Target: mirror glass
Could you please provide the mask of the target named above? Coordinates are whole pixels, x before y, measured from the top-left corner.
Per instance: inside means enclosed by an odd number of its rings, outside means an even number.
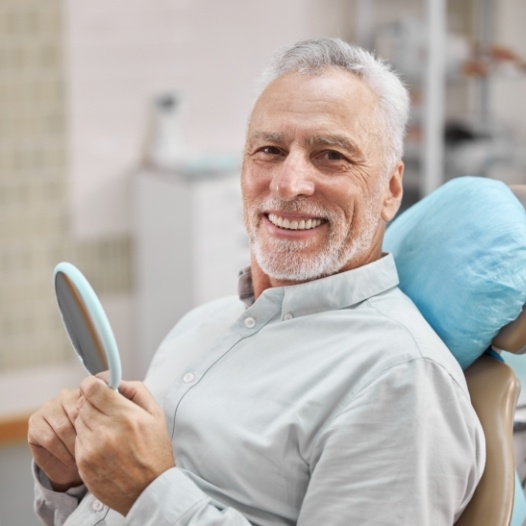
[[[121,362],[116,342],[107,317],[99,300],[86,278],[73,264],[62,262],[56,266],[54,273],[54,282],[57,302],[65,328],[74,349],[78,357],[90,374],[95,374],[109,370],[109,386],[114,389],[118,389],[121,379]]]

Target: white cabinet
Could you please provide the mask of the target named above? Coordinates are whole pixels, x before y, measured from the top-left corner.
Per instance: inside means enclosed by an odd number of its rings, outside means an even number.
[[[134,374],[140,376],[144,374],[154,352],[165,335],[188,310],[206,301],[223,296],[237,294],[237,283],[238,271],[249,264],[249,250],[243,223],[240,187],[238,172],[211,176],[182,177],[175,173],[164,174],[150,171],[143,171],[134,177],[134,201],[135,245],[134,262],[136,301],[136,319],[135,328],[137,336]]]

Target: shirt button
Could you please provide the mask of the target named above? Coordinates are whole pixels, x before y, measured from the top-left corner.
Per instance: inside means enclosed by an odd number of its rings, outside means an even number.
[[[101,511],[104,507],[104,505],[99,499],[93,501],[92,506],[93,511],[97,512]]]
[[[193,373],[189,372],[190,373],[186,373],[183,377],[183,382],[186,383],[190,383],[194,381],[195,377],[195,376]]]
[[[248,317],[244,319],[244,324],[246,328],[253,328],[256,324],[256,320],[252,317]]]
[[[293,319],[293,317],[294,317],[292,313],[289,312],[285,314],[284,313],[283,320],[287,321]]]

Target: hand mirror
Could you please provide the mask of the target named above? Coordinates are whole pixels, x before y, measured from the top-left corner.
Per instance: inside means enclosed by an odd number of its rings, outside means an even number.
[[[94,374],[109,370],[109,387],[117,389],[121,381],[121,364],[118,348],[110,324],[99,300],[86,278],[74,265],[63,261],[54,268],[54,283],[58,305],[65,328],[76,354],[89,373]]]

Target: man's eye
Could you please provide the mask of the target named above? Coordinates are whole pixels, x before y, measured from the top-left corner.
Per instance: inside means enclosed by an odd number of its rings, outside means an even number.
[[[268,146],[261,148],[260,151],[266,154],[273,155],[278,155],[280,154],[280,150],[276,147],[272,146]]]
[[[336,151],[326,151],[324,155],[327,160],[335,161],[344,160],[345,160],[345,157],[340,153]]]

